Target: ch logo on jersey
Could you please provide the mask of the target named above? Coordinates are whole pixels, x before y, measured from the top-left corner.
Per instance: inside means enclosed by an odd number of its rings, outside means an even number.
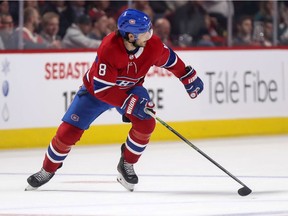
[[[118,77],[116,81],[116,85],[123,89],[131,87],[135,85],[142,77],[137,79],[138,78],[122,77]]]
[[[123,87],[129,87],[135,85],[135,82],[126,81],[122,80],[121,82],[121,80],[117,80],[116,83],[118,86]]]

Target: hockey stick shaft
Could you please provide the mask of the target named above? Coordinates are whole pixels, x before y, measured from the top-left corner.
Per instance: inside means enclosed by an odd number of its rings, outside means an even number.
[[[236,177],[227,170],[214,160],[201,150],[193,144],[178,132],[170,126],[164,121],[158,117],[152,112],[148,109],[146,109],[145,112],[151,116],[159,122],[165,127],[168,129],[177,136],[181,139],[187,144],[194,149],[203,156],[215,165],[229,176],[237,182],[244,187],[248,188],[247,186]]]

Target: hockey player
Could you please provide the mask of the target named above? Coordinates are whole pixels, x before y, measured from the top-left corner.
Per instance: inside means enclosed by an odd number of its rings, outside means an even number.
[[[121,156],[117,168],[119,175],[117,179],[126,189],[133,191],[134,185],[138,183],[138,178],[134,170],[133,166],[138,160],[144,151],[148,143],[155,126],[155,120],[144,111],[147,109],[153,109],[153,104],[150,100],[147,90],[142,86],[145,77],[150,67],[154,65],[165,68],[172,72],[183,84],[191,98],[195,98],[203,89],[203,83],[191,66],[186,66],[173,50],[168,47],[156,36],[154,36],[150,19],[146,14],[140,11],[132,9],[128,9],[122,13],[118,19],[118,30],[106,36],[98,49],[96,58],[92,66],[83,77],[83,85],[77,93],[71,105],[65,114],[59,127],[49,146],[44,158],[43,165],[40,171],[32,175],[27,180],[29,185],[26,190],[36,189],[49,181],[54,175],[57,169],[61,167],[63,162],[74,144],[79,141],[84,131],[88,129],[91,123],[104,112],[115,107],[119,113],[123,115],[123,121],[127,121],[131,122],[132,126],[128,134],[126,141],[121,147]]]

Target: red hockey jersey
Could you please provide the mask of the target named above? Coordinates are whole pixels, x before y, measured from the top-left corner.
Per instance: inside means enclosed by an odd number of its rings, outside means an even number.
[[[183,62],[172,49],[168,48],[157,36],[153,35],[150,40],[148,40],[145,47],[140,47],[135,54],[129,54],[124,46],[124,42],[122,37],[113,32],[105,37],[97,51],[97,55],[95,61],[92,66],[87,72],[83,78],[84,84],[89,92],[99,99],[111,105],[121,107],[123,103],[128,96],[127,91],[135,85],[141,85],[144,81],[145,76],[148,72],[149,68],[153,65],[166,68],[179,78],[185,75],[185,65]]]

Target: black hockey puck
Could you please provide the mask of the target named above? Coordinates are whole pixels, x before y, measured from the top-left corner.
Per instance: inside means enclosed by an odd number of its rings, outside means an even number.
[[[238,192],[239,195],[241,196],[245,196],[249,195],[252,191],[251,189],[246,186],[244,186],[244,187],[239,189]]]

